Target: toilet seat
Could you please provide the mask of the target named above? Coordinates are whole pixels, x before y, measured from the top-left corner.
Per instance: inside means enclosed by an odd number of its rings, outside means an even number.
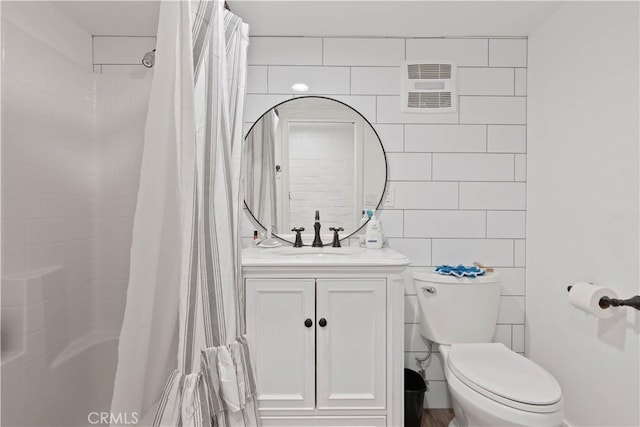
[[[457,344],[451,345],[447,361],[447,365],[453,375],[467,386],[488,398],[502,404],[513,408],[530,412],[544,413],[557,411],[562,407],[561,396],[561,390],[555,378],[540,366],[510,350],[501,343],[481,343],[479,344]]]

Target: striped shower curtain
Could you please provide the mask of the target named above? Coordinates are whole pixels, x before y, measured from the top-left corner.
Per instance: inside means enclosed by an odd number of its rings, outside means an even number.
[[[255,380],[243,331],[244,298],[242,293],[240,263],[240,240],[242,141],[242,115],[245,92],[248,27],[240,18],[225,10],[221,0],[162,1],[157,42],[157,55],[145,136],[145,142],[131,254],[130,280],[124,321],[119,344],[119,357],[111,412],[144,414],[155,410],[155,417],[144,417],[149,426],[258,426]]]

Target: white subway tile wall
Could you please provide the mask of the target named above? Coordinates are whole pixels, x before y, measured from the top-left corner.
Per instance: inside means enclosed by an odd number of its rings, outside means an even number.
[[[49,367],[64,348],[92,331],[90,246],[92,238],[93,203],[98,187],[96,150],[93,141],[93,102],[94,88],[90,58],[91,36],[60,13],[56,7],[45,2],[23,5],[20,1],[2,4],[2,249],[2,401],[3,423],[7,425],[46,425],[51,416],[40,403],[46,398]],[[13,20],[21,16],[31,25],[16,25]],[[38,25],[45,15],[48,21],[46,26]],[[30,407],[27,402],[40,402]]]
[[[56,286],[46,289],[50,304],[40,309],[48,311],[46,327],[66,331],[57,346],[63,346],[87,333],[91,329],[90,288],[90,244],[92,237],[92,202],[97,189],[96,152],[93,143],[93,82],[89,62],[82,66],[71,56],[48,45],[43,38],[30,33],[3,19],[2,132],[2,266],[3,278],[13,277],[56,266],[62,267],[63,275],[56,280]],[[39,281],[39,294],[31,298],[33,289],[24,290],[28,298],[23,308],[29,308],[34,319],[39,315],[31,305],[42,302],[42,285]],[[35,346],[44,346],[43,328],[34,327],[27,334],[25,341]],[[15,334],[11,324],[3,322],[2,336]],[[70,27],[69,36],[76,37],[82,30]],[[45,353],[26,351],[37,358]],[[23,367],[32,360],[22,359]],[[34,320],[35,324],[43,326],[41,321]],[[91,37],[85,33],[87,43]]]
[[[130,77],[143,78],[152,73],[152,69],[147,68],[141,64],[145,53],[155,49],[156,41],[156,37],[130,36],[92,36],[92,60],[94,73],[111,74],[118,74],[129,75]]]
[[[146,73],[135,78],[129,73],[108,74],[103,70],[102,75],[94,75],[96,92],[95,97],[96,118],[95,125],[95,141],[100,160],[98,193],[94,203],[93,222],[94,238],[91,243],[91,259],[92,273],[91,282],[94,328],[99,330],[120,331],[124,312],[129,272],[129,259],[132,236],[133,219],[135,211],[144,139],[144,131],[152,74]]]
[[[132,64],[141,65],[142,58],[145,53],[155,48],[156,41],[154,37],[107,36],[93,36],[93,64],[108,64],[121,65]]]
[[[415,357],[424,355],[427,347],[418,330],[419,316],[411,273],[441,264],[480,262],[497,267],[503,275],[500,313],[494,339],[520,353],[524,352],[526,141],[526,39],[458,38],[431,39],[371,38],[256,37],[251,39],[249,54],[248,94],[245,107],[245,129],[270,107],[292,96],[291,83],[300,81],[309,84],[310,92],[338,99],[360,111],[373,125],[381,138],[389,165],[389,185],[395,196],[394,207],[385,209],[380,215],[389,245],[410,257],[413,261],[405,275],[405,366],[416,370]],[[454,60],[459,68],[459,112],[444,114],[410,114],[400,112],[400,64],[404,59]],[[451,403],[444,378],[440,356],[436,351],[426,369],[430,386],[425,399],[425,407],[450,407]],[[248,243],[254,229],[250,221],[245,221],[243,235]]]
[[[95,235],[91,243],[91,265],[92,269],[91,284],[94,328],[98,330],[119,331],[122,324],[129,273],[129,259],[133,225],[144,140],[144,130],[153,70],[142,66],[141,59],[145,53],[155,48],[156,37],[118,36],[92,36],[95,91],[94,99],[95,117],[95,144],[98,151],[98,193],[94,201],[94,220],[92,225]],[[256,84],[260,85],[260,81],[256,78]]]

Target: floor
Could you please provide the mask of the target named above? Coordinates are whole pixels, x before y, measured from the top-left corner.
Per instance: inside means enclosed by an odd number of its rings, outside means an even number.
[[[450,421],[454,418],[454,414],[452,409],[425,409],[423,412],[421,427],[447,427]]]

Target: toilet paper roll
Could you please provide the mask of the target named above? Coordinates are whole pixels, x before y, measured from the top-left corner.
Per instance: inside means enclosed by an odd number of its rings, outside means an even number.
[[[612,298],[618,298],[617,294],[612,289],[597,286],[590,283],[586,283],[585,282],[573,284],[569,292],[569,299],[572,305],[588,313],[590,313],[602,319],[607,319],[612,317],[618,312],[618,307],[611,307],[604,309],[600,307],[599,303],[601,298],[606,296]]]

